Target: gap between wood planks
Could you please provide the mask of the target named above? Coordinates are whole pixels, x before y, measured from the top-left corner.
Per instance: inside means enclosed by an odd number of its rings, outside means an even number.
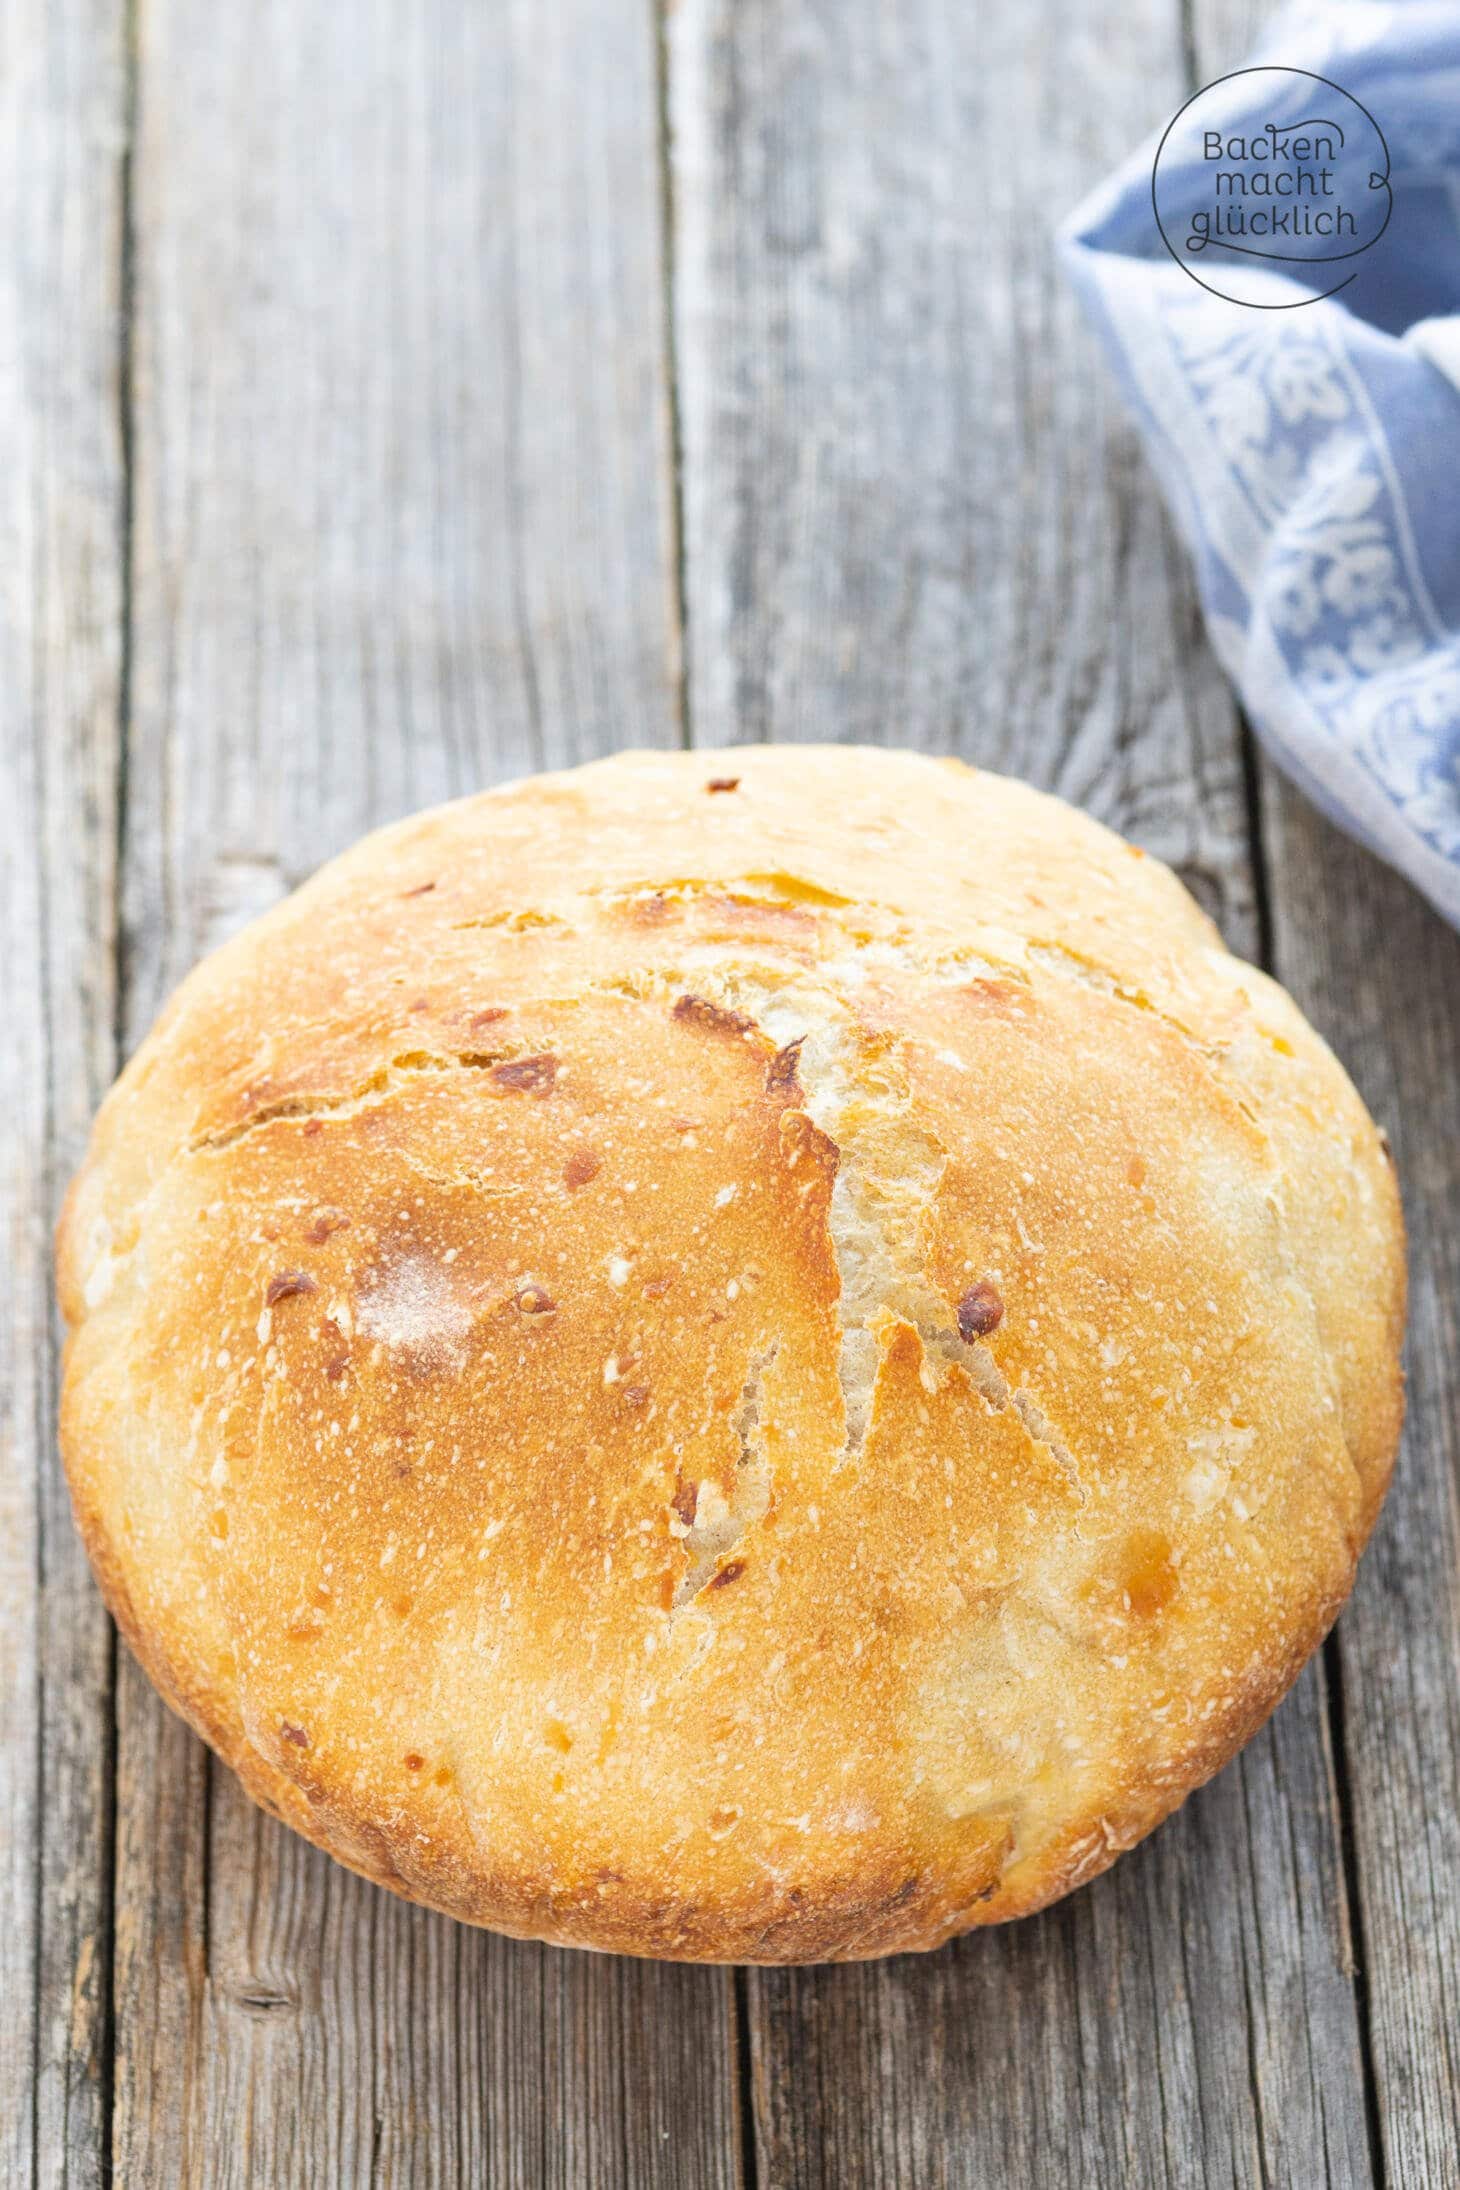
[[[122,128],[119,161],[117,434],[121,456],[120,534],[118,552],[120,576],[120,642],[117,755],[112,873],[114,954],[111,1043],[113,1072],[119,1072],[125,1060],[130,981],[130,952],[123,889],[129,807],[129,740],[132,682],[134,522],[134,351],[136,280],[134,165],[139,89],[138,0],[123,0]],[[101,2042],[102,2109],[101,2162],[103,2183],[113,2180],[117,2026],[115,1974],[119,1734],[117,1710],[120,1640],[115,1622],[110,1620],[105,1705],[109,1725],[104,1846],[101,1850],[104,1978]]]
[[[669,565],[672,586],[671,623],[677,648],[674,679],[676,708],[681,745],[685,750],[693,747],[688,645],[688,604],[683,477],[683,440],[675,317],[676,265],[675,219],[676,205],[672,153],[668,19],[674,0],[648,0],[654,53],[661,260],[665,398],[668,409],[669,498]]]

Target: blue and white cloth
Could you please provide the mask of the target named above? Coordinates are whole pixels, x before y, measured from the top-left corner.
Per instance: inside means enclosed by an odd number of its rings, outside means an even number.
[[[1387,227],[1340,293],[1290,309],[1257,309],[1211,294],[1172,259],[1158,232],[1151,189],[1157,137],[1076,212],[1061,236],[1067,266],[1110,352],[1196,566],[1209,633],[1259,735],[1280,764],[1324,812],[1405,874],[1460,927],[1460,0],[1329,0],[1283,13],[1253,58],[1327,77],[1370,111],[1387,141],[1394,208]],[[1257,271],[1273,304],[1293,302],[1322,286],[1275,269]],[[1258,111],[1263,78],[1236,79],[1223,96]]]

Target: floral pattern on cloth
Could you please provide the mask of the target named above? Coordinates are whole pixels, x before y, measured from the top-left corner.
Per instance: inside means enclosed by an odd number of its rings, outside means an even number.
[[[1255,58],[1329,76],[1373,112],[1389,145],[1394,208],[1390,225],[1342,293],[1289,310],[1256,309],[1222,299],[1187,277],[1161,244],[1151,201],[1155,138],[1076,213],[1062,234],[1063,257],[1112,358],[1195,562],[1208,631],[1256,729],[1275,758],[1327,814],[1403,872],[1460,927],[1460,9],[1437,0],[1332,0],[1320,11],[1298,8],[1280,17]],[[1264,276],[1275,305],[1307,293],[1287,275]]]

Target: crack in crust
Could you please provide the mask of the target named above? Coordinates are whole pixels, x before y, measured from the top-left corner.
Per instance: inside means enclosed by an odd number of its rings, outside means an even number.
[[[733,1423],[739,1449],[734,1480],[728,1500],[710,1478],[696,1485],[682,1485],[673,1506],[685,1528],[683,1542],[690,1564],[674,1595],[671,1611],[677,1611],[731,1572],[731,1556],[747,1532],[766,1517],[773,1499],[773,1478],[761,1419],[765,1378],[777,1355],[774,1343],[751,1359]]]
[[[1045,1446],[1068,1477],[1082,1505],[1089,1496],[1074,1455],[1030,1392],[1011,1389],[982,1337],[962,1335],[957,1315],[922,1275],[925,1219],[941,1182],[947,1156],[933,1135],[913,1121],[911,1095],[897,1047],[865,1032],[835,992],[808,979],[771,985],[759,970],[699,977],[712,996],[693,999],[710,1023],[758,1033],[775,1046],[775,1062],[789,1057],[804,1110],[838,1150],[838,1166],[828,1223],[840,1281],[838,1377],[846,1411],[844,1462],[860,1454],[871,1426],[885,1330],[898,1319],[918,1331],[930,1377],[935,1363],[962,1369],[991,1408],[1014,1410],[1035,1442]]]
[[[257,1129],[280,1120],[306,1120],[319,1116],[346,1118],[356,1115],[380,1098],[396,1091],[405,1080],[426,1073],[448,1073],[460,1070],[499,1072],[505,1066],[524,1072],[529,1066],[543,1066],[545,1059],[521,1057],[520,1047],[482,1051],[432,1052],[418,1050],[400,1053],[348,1091],[339,1095],[301,1094],[261,1106],[233,1125],[209,1130],[190,1138],[178,1154],[191,1154],[230,1147]],[[538,1086],[545,1075],[540,1071],[523,1085]]]

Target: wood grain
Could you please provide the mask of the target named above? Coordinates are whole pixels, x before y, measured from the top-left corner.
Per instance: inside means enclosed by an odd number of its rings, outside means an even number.
[[[0,2179],[8,2184],[100,2184],[106,2169],[110,1946],[110,1637],[73,1530],[53,1445],[60,1342],[51,1294],[50,1237],[58,1201],[113,1063],[115,809],[122,668],[123,472],[118,404],[121,163],[124,81],[118,20],[93,0],[20,0],[6,10],[0,96],[0,744],[0,927],[5,949],[5,1033],[0,1062],[0,1695]]]
[[[696,739],[820,737],[947,747],[1062,790],[1177,864],[1240,949],[1258,944],[1239,732],[1230,699],[1201,641],[1186,569],[1048,248],[1051,223],[1182,95],[1183,33],[1175,7],[1152,4],[1098,17],[1058,4],[977,12],[940,0],[896,11],[681,0],[670,29],[678,366],[683,437],[689,704]],[[749,1976],[760,2177],[773,2184],[1353,2184],[1369,2181],[1361,2045],[1321,1669],[1315,1667],[1260,1741],[1155,1840],[1069,1904],[1008,1933],[975,1936],[928,1962]]]
[[[191,0],[154,0],[141,12],[133,215],[136,237],[132,730],[125,860],[131,1042],[194,957],[364,828],[509,773],[679,736],[653,23],[593,7],[267,6],[234,15]],[[723,1972],[665,1970],[517,1946],[415,1912],[346,1874],[260,1816],[160,1707],[128,1660],[118,1694],[117,2172],[128,2183],[235,2185],[718,2184],[738,2178],[731,1989]]]

